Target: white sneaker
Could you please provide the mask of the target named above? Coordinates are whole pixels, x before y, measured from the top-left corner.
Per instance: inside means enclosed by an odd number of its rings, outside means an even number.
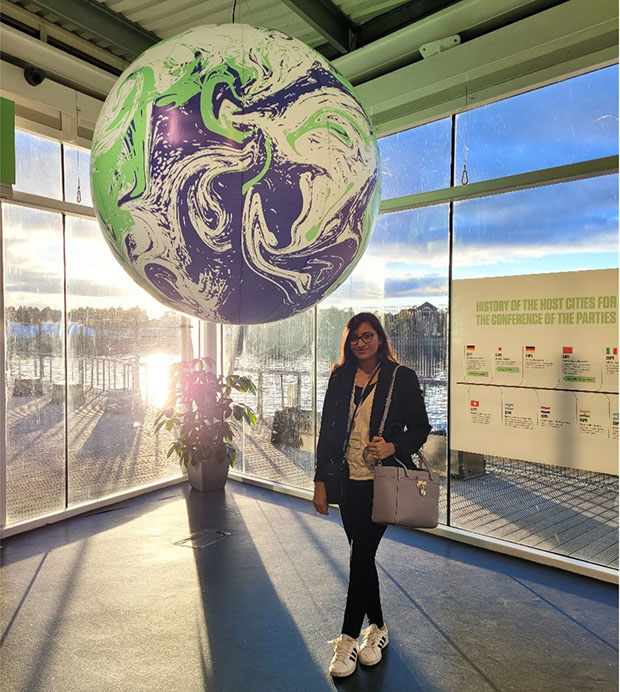
[[[376,624],[372,624],[362,631],[363,638],[361,647],[359,653],[360,662],[364,665],[369,666],[375,665],[380,662],[382,655],[382,649],[386,647],[389,641],[387,628],[385,624],[379,629]]]
[[[345,634],[342,634],[336,639],[328,641],[334,644],[334,654],[329,667],[329,672],[332,676],[339,677],[345,677],[353,673],[356,668],[358,656],[358,641]]]

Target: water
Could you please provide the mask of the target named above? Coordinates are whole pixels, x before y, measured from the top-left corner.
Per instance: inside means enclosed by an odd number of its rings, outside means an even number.
[[[306,410],[313,410],[313,361],[309,357],[292,362],[276,358],[267,359],[245,354],[235,360],[234,372],[250,376],[259,389],[259,396],[248,402],[262,418],[271,419],[277,410],[296,406]],[[81,358],[70,359],[68,366],[68,382],[73,383],[83,383],[86,388],[92,386],[96,389],[131,389],[135,387],[134,379],[138,378],[137,386],[145,403],[162,404],[166,389],[168,366],[176,357],[155,353],[127,359]],[[418,373],[430,422],[434,430],[445,430],[447,425],[447,383],[440,357],[419,359]],[[35,357],[15,355],[7,361],[9,379],[39,379],[42,370],[43,389],[47,390],[53,382],[65,382],[64,359],[54,356]],[[316,386],[317,408],[321,411],[332,363],[319,363]],[[405,365],[411,365],[412,358],[405,354],[402,358]]]
[[[254,402],[248,402],[262,418],[272,418],[276,410],[299,405],[303,409],[312,410],[313,383],[312,378],[312,359],[290,363],[273,361],[267,364],[249,354],[235,360],[235,373],[250,376],[260,391]],[[445,430],[447,425],[447,383],[443,372],[436,370],[433,378],[419,376],[430,423],[434,430]],[[329,365],[322,365],[317,376],[317,409],[321,409],[327,386],[330,370]]]

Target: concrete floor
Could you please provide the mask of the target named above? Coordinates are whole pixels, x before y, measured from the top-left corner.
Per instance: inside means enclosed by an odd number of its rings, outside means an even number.
[[[181,484],[5,540],[2,551],[2,618],[0,687],[4,692],[95,691],[319,692],[336,688],[377,692],[455,691],[609,692],[618,690],[617,590],[614,586],[418,532],[390,527],[379,549],[378,559],[385,615],[392,639],[382,663],[336,683],[326,674],[332,647],[325,642],[339,633],[346,587],[348,553],[337,510],[321,518],[308,502],[230,480],[224,493],[200,494]]]

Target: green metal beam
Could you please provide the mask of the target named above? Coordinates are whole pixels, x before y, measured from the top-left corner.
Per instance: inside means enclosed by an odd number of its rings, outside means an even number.
[[[281,0],[284,4],[301,17],[323,36],[327,42],[337,50],[339,54],[345,54],[351,50],[353,40],[357,27],[344,12],[330,0]]]
[[[410,0],[365,22],[358,27],[355,39],[355,47],[360,48],[449,7],[458,4],[462,0]],[[563,3],[568,0],[530,0],[510,11],[502,12],[475,27],[460,32],[462,43],[502,27]]]
[[[357,35],[356,46],[360,47],[400,29],[426,16],[433,14],[446,7],[454,4],[460,0],[411,0],[371,19],[360,26]]]
[[[613,174],[618,172],[619,156],[606,157],[499,178],[427,192],[410,195],[383,201],[380,207],[381,214],[394,212],[488,196],[587,178]]]
[[[53,14],[90,33],[122,51],[131,58],[135,57],[160,40],[158,36],[146,30],[100,3],[93,0],[29,0],[28,6],[36,5],[40,10]]]
[[[0,183],[13,185],[15,182],[15,105],[13,101],[5,98],[0,98]]]

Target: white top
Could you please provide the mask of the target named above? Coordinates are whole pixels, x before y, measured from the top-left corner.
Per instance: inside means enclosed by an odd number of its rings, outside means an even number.
[[[349,475],[350,479],[359,481],[364,480],[374,480],[374,461],[368,462],[364,461],[363,456],[363,452],[369,442],[370,422],[371,413],[376,387],[373,387],[371,391],[361,403],[358,408],[349,440],[349,444],[347,449],[346,458],[349,468]],[[355,408],[355,403],[351,402],[352,407],[349,414],[351,416]]]

